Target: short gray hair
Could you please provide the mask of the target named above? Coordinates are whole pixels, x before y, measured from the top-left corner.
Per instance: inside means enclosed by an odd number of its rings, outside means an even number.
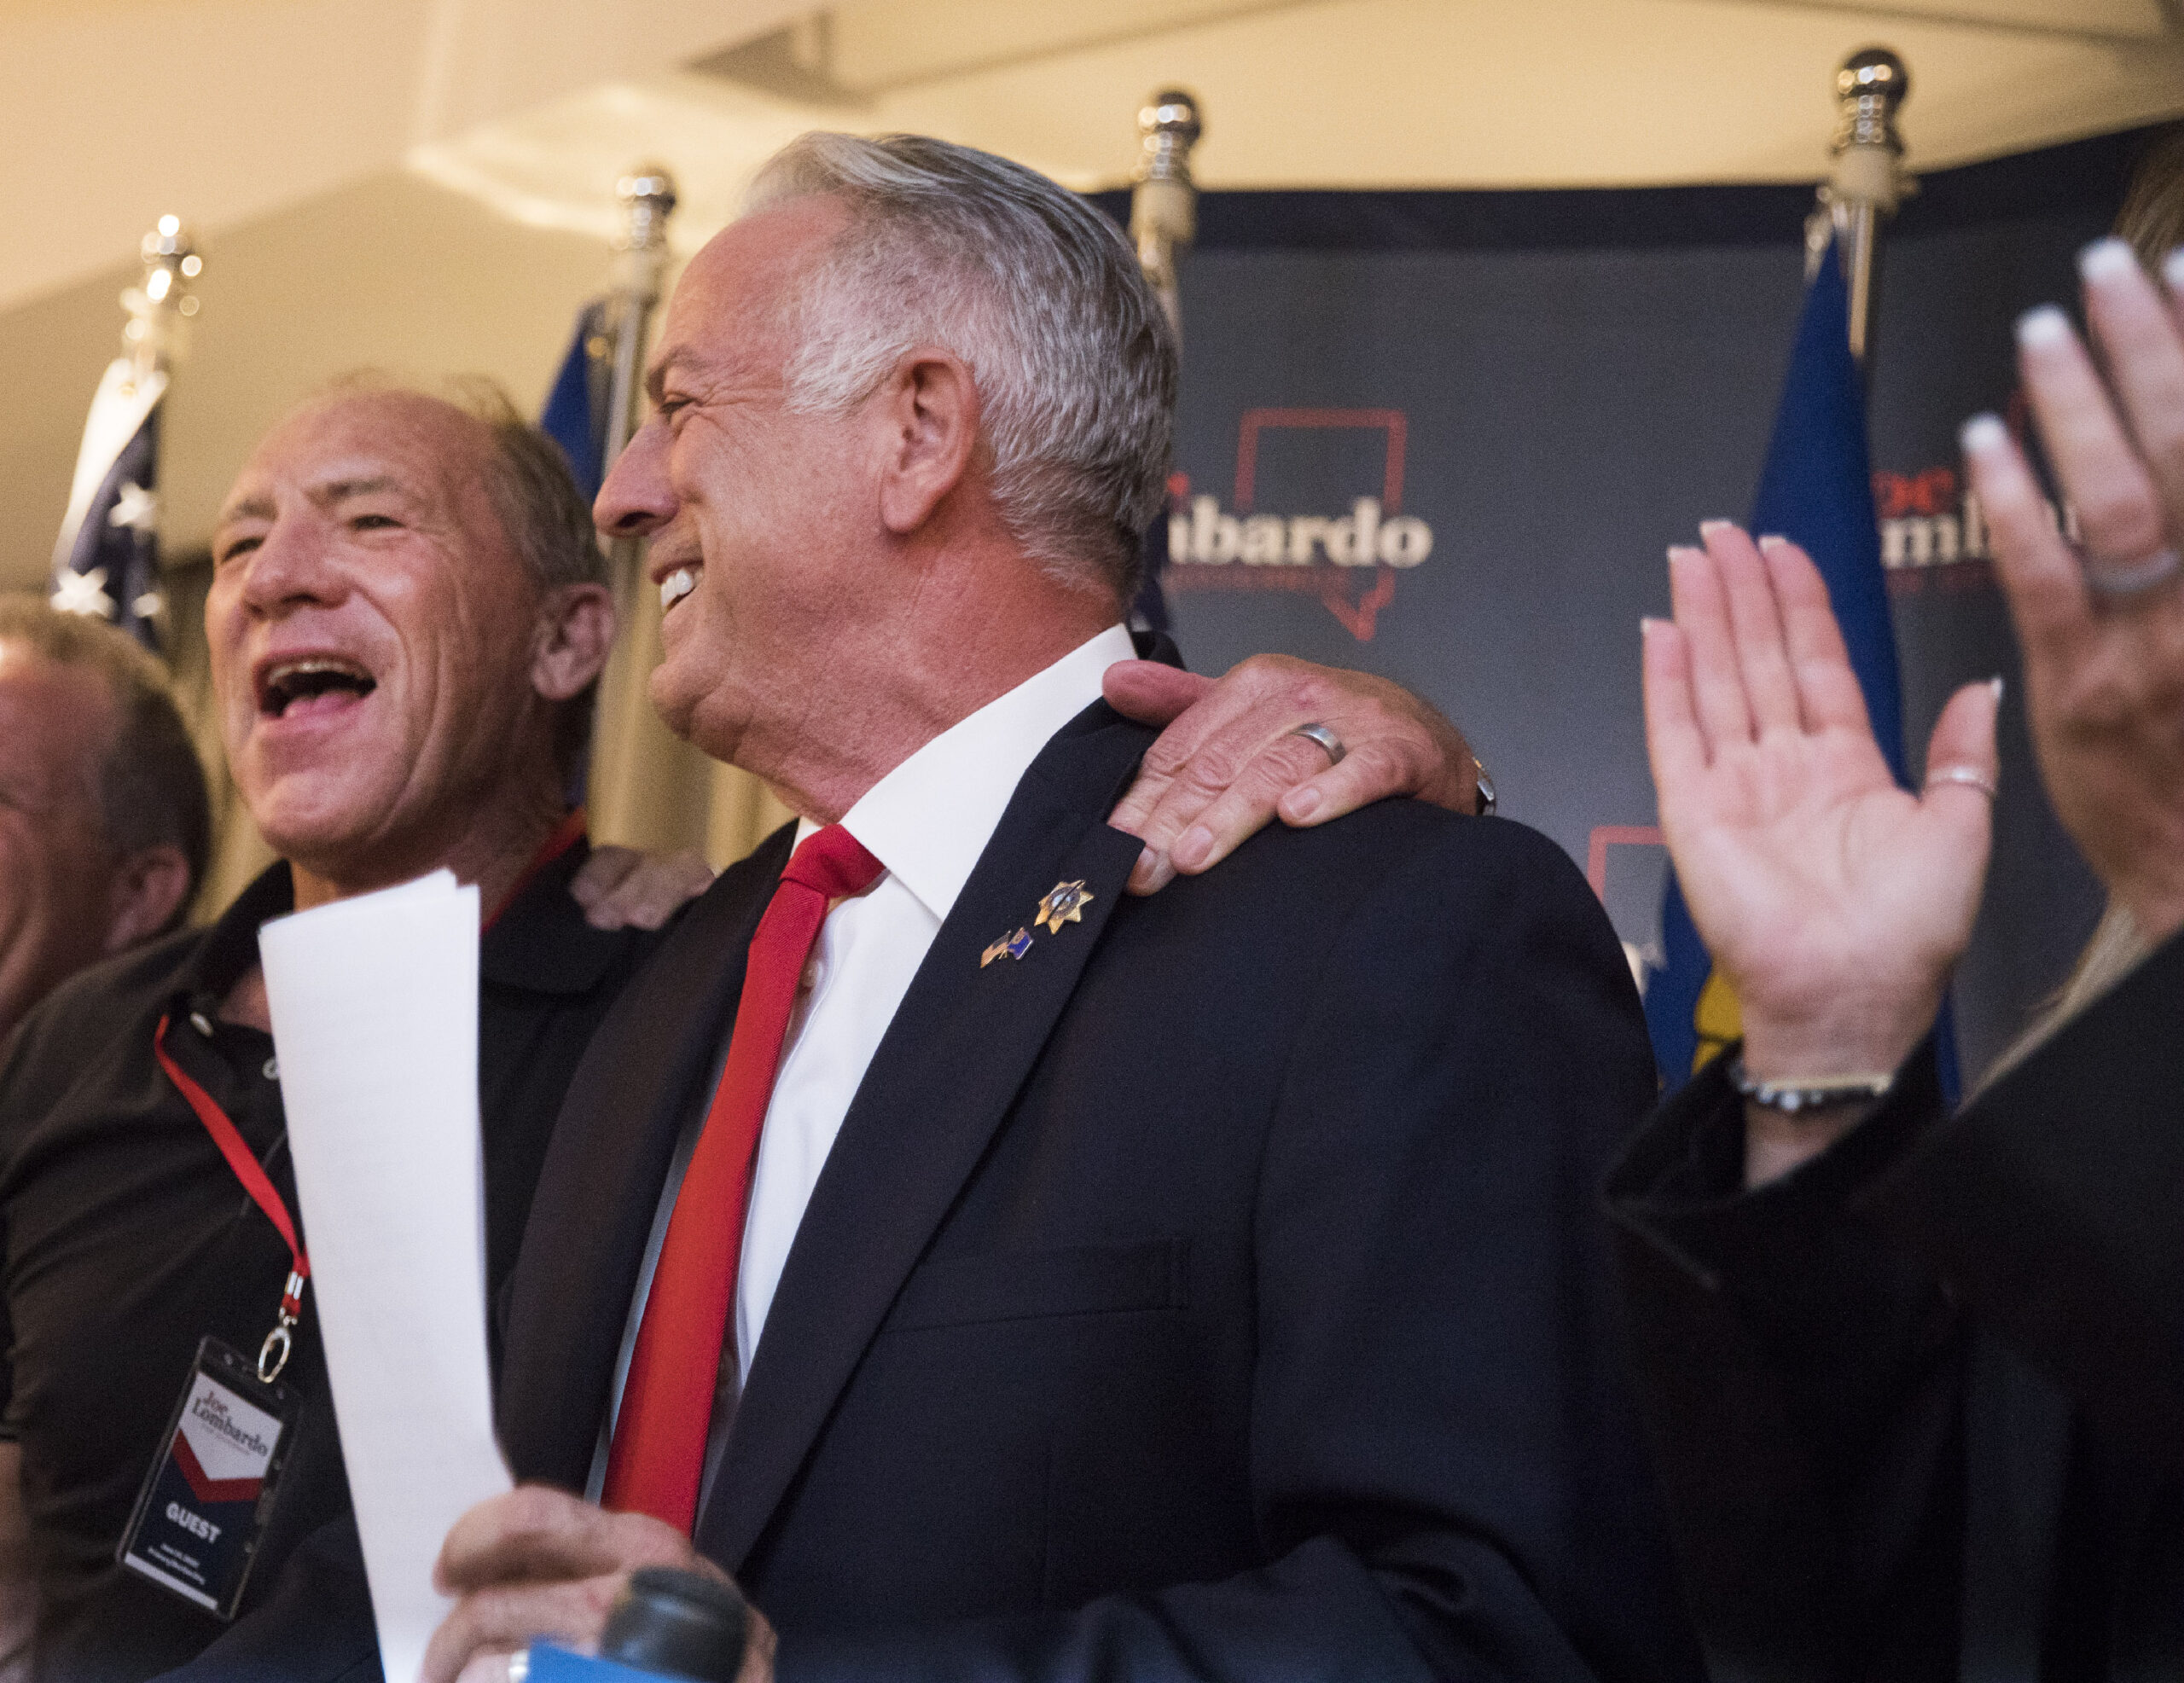
[[[487,427],[493,444],[487,462],[486,488],[509,539],[543,591],[573,583],[608,583],[608,567],[586,502],[561,444],[520,415],[499,384],[483,375],[457,375],[450,383],[456,405]]]
[[[1002,520],[1017,543],[1056,578],[1094,581],[1126,603],[1135,590],[1141,533],[1165,507],[1178,362],[1171,327],[1119,229],[1084,200],[1030,169],[996,156],[924,136],[898,135],[876,139],[816,131],[791,142],[760,171],[746,204],[749,212],[810,195],[844,200],[852,227],[804,277],[794,324],[799,344],[787,374],[793,408],[837,412],[866,398],[903,353],[919,344],[940,344],[965,359],[979,389],[991,490]]]

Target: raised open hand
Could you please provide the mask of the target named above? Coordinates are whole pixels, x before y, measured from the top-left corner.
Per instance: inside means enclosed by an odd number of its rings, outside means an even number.
[[[1969,939],[1989,852],[1998,687],[1975,683],[1954,696],[1932,733],[1924,796],[1898,788],[1876,743],[1822,579],[1805,554],[1781,539],[1751,540],[1726,521],[1702,527],[1705,547],[1670,551],[1675,621],[1644,624],[1647,736],[1664,836],[1695,925],[1742,1007],[1747,1067],[1759,1077],[1792,1078],[1891,1071],[1931,1025],[1949,969]]]
[[[2058,531],[2036,479],[2000,421],[1983,416],[1966,426],[1963,442],[1973,485],[1985,509],[2000,572],[2024,650],[2028,717],[2044,780],[2058,814],[2111,895],[2131,911],[2146,940],[2158,943],[2184,925],[2184,574],[2177,558],[2184,542],[2184,252],[2170,255],[2164,298],[2121,241],[2090,247],[2082,259],[2088,320],[2108,369],[2107,386],[2059,310],[2035,310],[2019,324],[2020,369],[2049,458],[2078,517],[2082,556]]]

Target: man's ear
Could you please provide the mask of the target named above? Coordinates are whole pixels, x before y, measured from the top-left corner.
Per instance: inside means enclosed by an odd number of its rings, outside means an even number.
[[[167,843],[145,848],[122,861],[115,870],[108,892],[103,953],[109,957],[162,932],[181,908],[194,887],[188,861],[180,849]]]
[[[561,587],[549,594],[542,606],[534,645],[531,676],[534,688],[545,699],[560,702],[578,695],[599,676],[606,663],[614,638],[616,617],[612,594],[603,584],[579,583]]]
[[[980,399],[968,366],[956,354],[938,347],[921,347],[905,354],[881,389],[877,407],[885,426],[881,466],[880,512],[886,529],[901,537],[922,527],[970,469],[979,439]]]

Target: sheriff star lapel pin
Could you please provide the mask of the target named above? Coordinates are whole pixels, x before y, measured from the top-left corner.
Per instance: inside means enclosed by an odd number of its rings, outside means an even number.
[[[1032,926],[1035,929],[1043,926],[1051,932],[1059,935],[1065,922],[1081,923],[1083,908],[1095,898],[1083,879],[1058,883],[1043,899],[1035,911]]]
[[[1032,945],[1032,938],[1027,930],[1020,927],[1012,935],[1005,936],[985,949],[980,960],[982,969],[990,965],[998,958],[1008,956],[1019,960]]]

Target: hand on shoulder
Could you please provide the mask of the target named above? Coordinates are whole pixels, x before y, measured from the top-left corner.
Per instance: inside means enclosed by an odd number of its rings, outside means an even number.
[[[1132,894],[1153,893],[1177,874],[1208,870],[1276,816],[1294,827],[1321,824],[1391,796],[1409,795],[1464,814],[1477,810],[1483,769],[1457,728],[1423,700],[1388,680],[1269,653],[1248,658],[1216,682],[1152,661],[1124,662],[1109,668],[1103,685],[1108,703],[1133,720],[1165,727],[1109,822],[1147,844],[1129,884]]]

